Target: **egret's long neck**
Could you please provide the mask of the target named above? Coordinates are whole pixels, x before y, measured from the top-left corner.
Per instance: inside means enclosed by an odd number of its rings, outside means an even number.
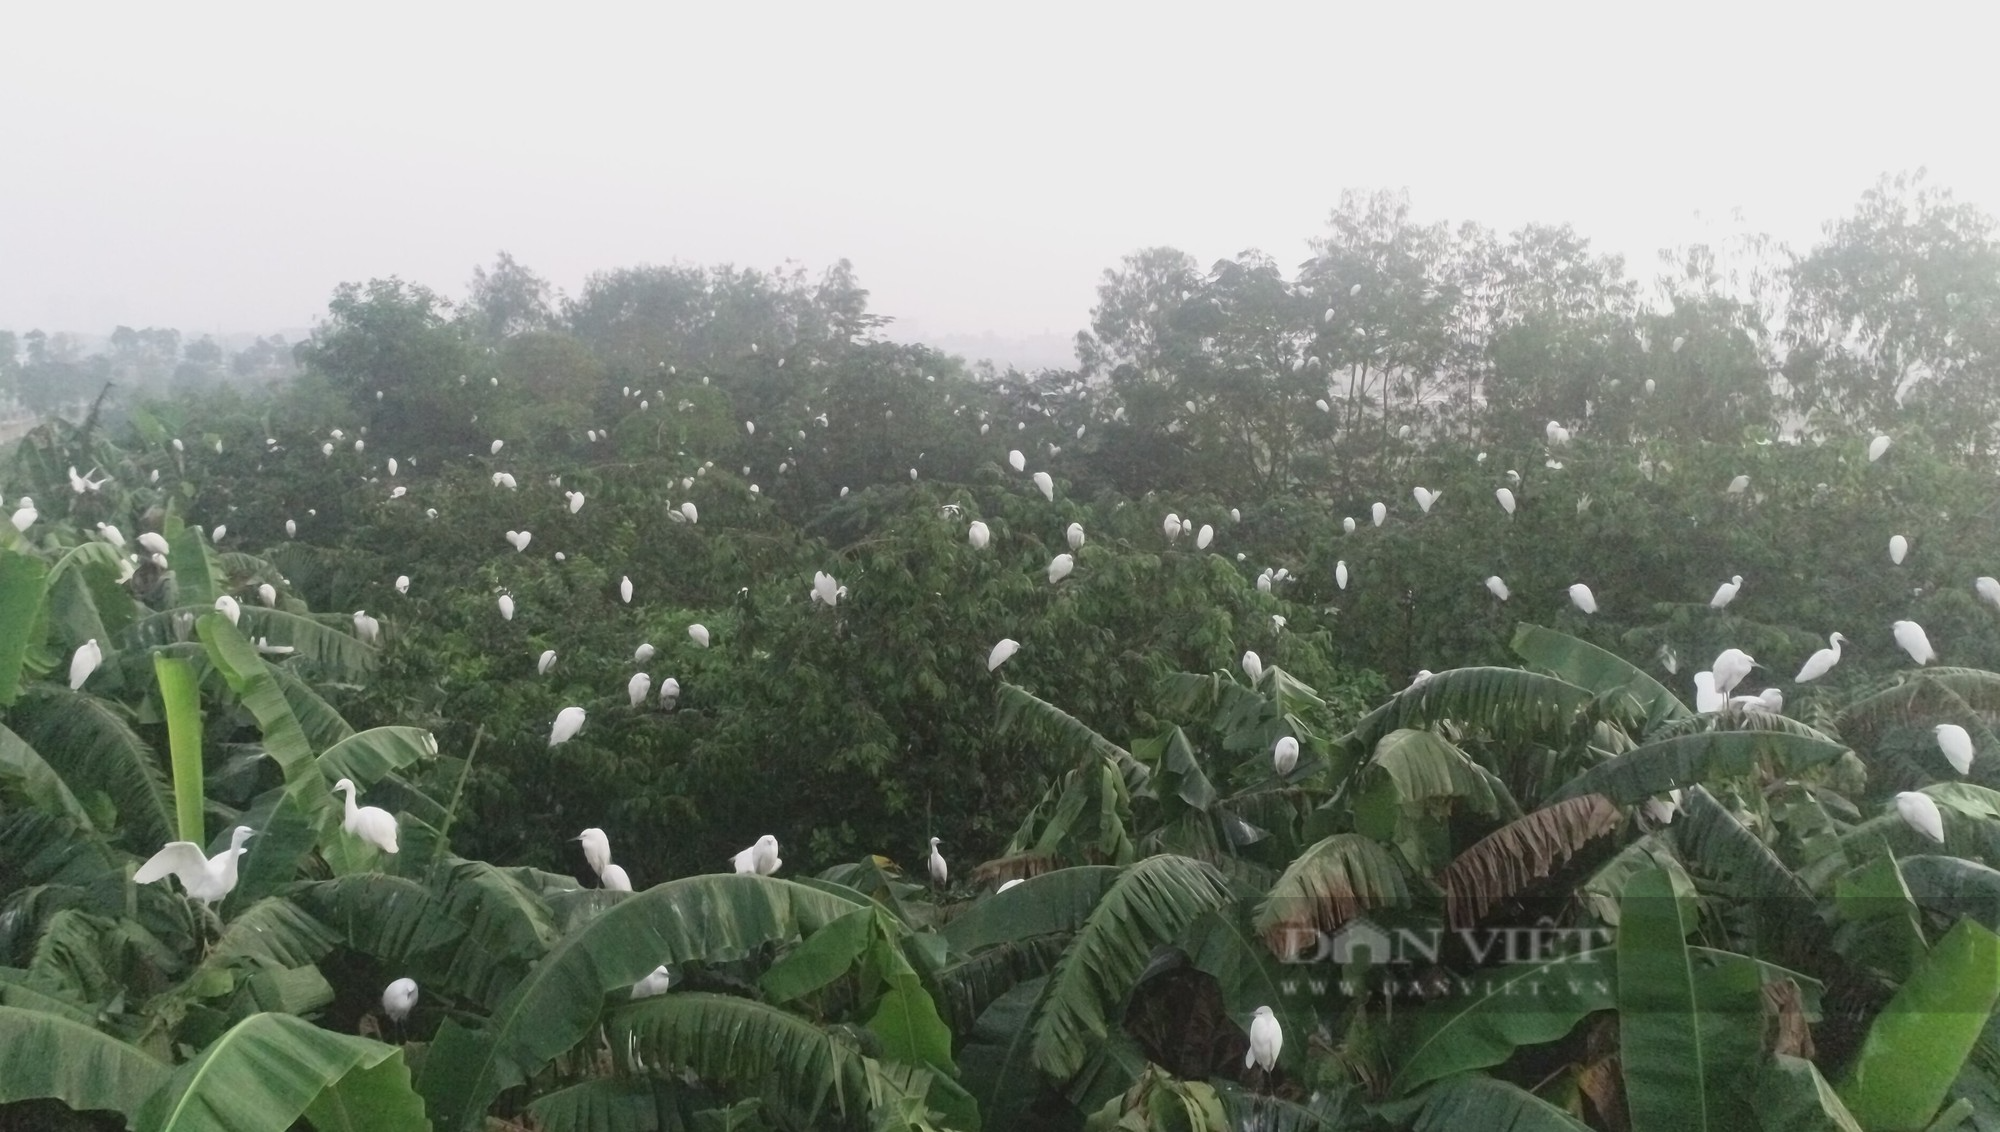
[[[345,816],[351,820],[357,813],[356,790],[353,784],[349,783],[345,787],[343,791],[345,798]]]

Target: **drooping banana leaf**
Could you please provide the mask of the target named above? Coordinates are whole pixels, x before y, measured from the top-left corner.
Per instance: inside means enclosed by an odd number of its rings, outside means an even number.
[[[2000,1000],[2000,936],[1970,919],[1962,919],[1937,943],[1872,1024],[1839,1089],[1841,1098],[1864,1128],[1889,1132],[1924,1129],[1942,1104]]]
[[[420,1130],[430,1128],[421,1099],[412,1091],[402,1049],[320,1028],[298,1017],[262,1012],[240,1022],[175,1071],[170,1082],[147,1102],[138,1121],[139,1132],[286,1132],[302,1115],[318,1129],[376,1128]]]
[[[167,1084],[171,1069],[137,1048],[87,1025],[55,1014],[9,1005],[0,1005],[0,1048],[7,1052],[0,1060],[0,1104],[40,1098],[53,1098],[76,1110],[116,1112],[130,1124],[146,1100]]]

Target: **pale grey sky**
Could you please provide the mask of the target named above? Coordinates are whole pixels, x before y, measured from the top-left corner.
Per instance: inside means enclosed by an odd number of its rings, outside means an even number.
[[[1771,3],[1255,4],[1000,3],[996,4],[499,3],[127,4],[24,0],[9,6],[0,90],[0,328],[103,332],[119,323],[234,333],[310,325],[339,281],[397,274],[458,295],[473,266],[504,248],[572,292],[590,270],[644,262],[855,263],[879,310],[926,334],[1067,335],[1085,324],[1099,272],[1139,246],[1173,243],[1206,260],[1257,246],[1292,264],[1345,187],[1408,188],[1421,218],[1473,219],[1503,229],[1527,220],[1568,221],[1650,273],[1653,250],[1700,232],[1696,214],[1742,209],[1749,225],[1803,244],[1882,173],[1922,165],[1961,196],[2000,212],[1995,75],[2000,5]]]

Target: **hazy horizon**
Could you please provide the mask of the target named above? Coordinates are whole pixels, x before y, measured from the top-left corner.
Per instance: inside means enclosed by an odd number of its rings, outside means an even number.
[[[1191,21],[1148,7],[1014,5],[989,19],[906,5],[756,12],[623,7],[529,17],[510,9],[344,5],[330,16],[211,4],[197,14],[77,3],[18,17],[19,58],[0,77],[0,116],[17,161],[0,194],[0,327],[103,334],[116,325],[176,327],[190,334],[259,334],[311,326],[337,283],[395,274],[458,297],[473,269],[504,249],[572,295],[591,271],[652,262],[827,265],[848,258],[897,336],[937,341],[1064,341],[1086,325],[1100,273],[1137,248],[1168,243],[1206,262],[1254,247],[1294,265],[1346,187],[1407,189],[1417,216],[1510,229],[1529,221],[1569,223],[1647,280],[1656,250],[1725,229],[1763,231],[1802,249],[1882,174],[1928,166],[1932,182],[2000,213],[2000,155],[1980,144],[1987,48],[2000,32],[2000,10],[1969,5],[1913,5],[1890,26],[1833,19],[1822,9],[1687,4],[1647,19],[1587,6],[1537,5],[1533,15],[1407,5],[1394,11],[1259,7]]]

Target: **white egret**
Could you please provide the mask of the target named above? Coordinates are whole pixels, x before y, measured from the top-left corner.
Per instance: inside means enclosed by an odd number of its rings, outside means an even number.
[[[1025,470],[1025,458],[1022,452],[1018,450],[1011,450],[1008,455],[1008,462],[1014,471],[1020,472]]]
[[[1956,772],[1962,776],[1968,773],[1974,758],[1974,746],[1971,737],[1963,726],[1947,723],[1934,726],[1934,733],[1938,746]]]
[[[489,449],[490,455],[496,455],[501,451],[504,446],[504,440],[496,439],[491,442]]]
[[[1717,692],[1726,698],[1755,665],[1754,658],[1739,649],[1731,648],[1725,650],[1717,656],[1711,668]]]
[[[1197,549],[1206,549],[1212,542],[1214,535],[1213,525],[1203,524],[1197,533],[1196,540]]]
[[[492,483],[496,486],[503,487],[509,490],[517,490],[517,482],[511,474],[506,472],[494,472],[491,477]]]
[[[698,523],[698,510],[694,501],[686,501],[681,505],[680,510],[688,523]]]
[[[1715,677],[1712,672],[1702,671],[1695,674],[1693,679],[1696,691],[1696,711],[1700,713],[1709,713],[1721,710],[1727,701],[1725,695],[1717,691]]]
[[[1822,677],[1837,664],[1841,656],[1841,645],[1847,641],[1841,633],[1835,632],[1829,636],[1829,647],[1818,650],[1811,655],[1802,667],[1795,678],[1795,683],[1807,683]]]
[[[1379,527],[1385,523],[1387,512],[1386,505],[1379,501],[1371,505],[1371,514],[1373,525]]]
[[[1052,477],[1048,473],[1037,471],[1032,478],[1034,483],[1048,501],[1053,501],[1054,489]]]
[[[930,877],[935,886],[942,887],[947,883],[948,875],[947,863],[939,851],[940,838],[934,836],[929,839],[930,852],[927,864]]]
[[[633,656],[634,663],[643,665],[649,662],[657,651],[650,643],[643,643],[635,649]]]
[[[295,520],[288,518],[285,523],[285,530],[288,538],[295,538],[297,526]]]
[[[220,524],[211,529],[211,543],[220,544],[226,536],[227,532],[227,526]]]
[[[1066,527],[1065,535],[1068,546],[1073,550],[1079,549],[1086,541],[1085,531],[1081,524],[1073,522]]]
[[[321,445],[321,450],[324,457],[331,457],[334,447],[332,442],[326,442]]]
[[[1709,604],[1712,609],[1720,610],[1726,608],[1736,597],[1742,585],[1743,580],[1741,575],[1734,575],[1730,581],[1720,585],[1713,595]]]
[[[1741,494],[1745,492],[1749,484],[1749,477],[1744,474],[1739,474],[1730,481],[1726,489],[1728,494]]]
[[[399,469],[399,465],[397,460],[393,457],[389,457],[386,463],[388,475],[391,477],[397,476]]]
[[[1179,516],[1174,513],[1169,513],[1163,521],[1162,526],[1163,532],[1170,543],[1176,540],[1182,532],[1183,524]]]
[[[88,640],[76,649],[71,658],[69,670],[69,685],[72,691],[79,689],[102,663],[103,651],[95,638]]]
[[[698,647],[705,648],[709,647],[711,637],[708,629],[703,625],[697,623],[689,625],[688,632],[689,637]]]
[[[734,855],[731,859],[737,874],[773,875],[783,863],[778,855],[780,846],[774,836],[766,834],[761,836],[752,846]]]
[[[603,889],[611,891],[633,892],[633,887],[629,875],[623,867],[614,863],[608,863],[599,875]]]
[[[633,594],[633,584],[628,576],[621,576],[619,587],[621,602],[627,604],[631,602]]]
[[[1345,517],[1342,522],[1343,534],[1352,534],[1355,530],[1357,525],[1355,520],[1351,517]]]
[[[1323,398],[1314,400],[1315,405],[1318,410],[1324,413],[1330,413],[1330,404]]]
[[[1599,609],[1593,593],[1589,587],[1582,583],[1576,583],[1568,587],[1568,595],[1575,607],[1585,614],[1595,614]]]
[[[2000,608],[2000,580],[1990,576],[1982,576],[1974,580],[1974,586],[1975,592],[1980,598]]]
[[[1283,1044],[1282,1028],[1270,1006],[1258,1006],[1255,1011],[1250,1028],[1249,1048],[1246,1052],[1244,1065],[1246,1069],[1256,1066],[1267,1073],[1274,1069],[1279,1059]]]
[[[1485,586],[1494,597],[1503,602],[1509,600],[1511,593],[1503,579],[1495,575],[1488,577],[1485,581]]]
[[[1413,495],[1421,511],[1427,514],[1435,502],[1441,495],[1441,491],[1435,492],[1420,486],[1413,489]]]
[[[1229,512],[1232,522],[1240,523],[1242,521],[1240,509],[1232,507]]]
[[[1867,456],[1870,463],[1877,462],[1890,446],[1892,440],[1887,434],[1876,436],[1870,443],[1867,450]]]
[[[983,550],[989,545],[991,536],[989,527],[983,521],[975,520],[968,527],[968,542],[975,550]]]
[[[351,779],[342,778],[332,787],[335,793],[345,793],[343,828],[347,833],[371,844],[386,853],[394,854],[398,852],[397,837],[397,824],[393,815],[378,807],[356,807],[357,787]]]
[[[1648,394],[1653,394],[1656,390],[1656,381],[1652,378],[1647,378],[1644,382],[1643,389]]]
[[[515,546],[517,552],[525,552],[534,537],[530,531],[523,530],[518,532],[513,532],[514,537],[510,540]]]
[[[394,980],[386,987],[380,1000],[384,1013],[397,1025],[402,1025],[414,1008],[419,998],[418,984],[410,978],[405,977]]]
[[[11,518],[12,524],[18,532],[24,532],[38,519],[39,513],[31,498],[23,496],[21,501],[19,509],[14,512]]]
[[[832,607],[836,607],[843,590],[832,575],[822,572],[816,571],[810,593],[812,601]]]
[[[579,513],[585,503],[586,498],[583,492],[571,492],[568,497],[568,508],[571,514]]]
[[[650,693],[651,687],[651,676],[643,671],[633,675],[628,681],[627,689],[630,706],[634,708],[640,707]]]
[[[410,586],[410,578],[406,575],[399,575],[395,582],[395,589],[400,594],[407,594]]]
[[[1686,340],[1684,336],[1676,336],[1672,341],[1670,347],[1670,353],[1678,353],[1684,345]]]
[[[659,701],[661,709],[668,712],[674,711],[682,688],[675,677],[668,677],[661,683],[659,693]]]
[[[1299,740],[1292,736],[1284,736],[1277,740],[1273,750],[1273,763],[1276,774],[1281,778],[1289,775],[1297,764],[1300,752]]]
[[[553,667],[557,658],[557,652],[553,649],[546,649],[540,655],[537,662],[537,669],[538,675],[544,675]]]
[[[392,489],[389,498],[393,500],[401,498],[405,496],[407,492],[407,487],[399,485]]]
[[[1240,664],[1242,670],[1253,686],[1260,682],[1264,670],[1261,659],[1256,652],[1246,650],[1241,659]]]
[[[1889,541],[1889,553],[1893,564],[1901,565],[1907,554],[1909,546],[1907,538],[1900,534],[1896,534]]]
[[[172,447],[177,452],[185,452],[184,445],[181,439],[177,437],[172,439]]]
[[[1648,798],[1642,806],[1646,815],[1655,825],[1667,825],[1671,823],[1678,812],[1681,798],[1681,791],[1675,788],[1664,798]]]
[[[553,725],[548,746],[552,748],[570,740],[579,732],[586,719],[585,709],[579,706],[568,706],[559,711]]]
[[[1905,791],[1895,795],[1894,802],[1899,816],[1909,827],[1941,845],[1945,840],[1941,811],[1930,796],[1921,792]]]
[[[377,643],[380,638],[380,624],[379,620],[369,615],[363,610],[356,610],[352,616],[353,623],[355,627],[357,637],[365,643],[372,644]]]
[[[671,987],[671,976],[666,965],[659,965],[652,972],[634,984],[630,992],[630,999],[635,1000],[658,996],[665,993]]]
[[[1912,657],[1913,662],[1919,665],[1927,664],[1938,659],[1938,655],[1932,647],[1922,626],[1913,621],[1900,620],[1893,623],[1892,629],[1896,644]]]
[[[1063,553],[1056,556],[1050,563],[1047,570],[1048,581],[1052,584],[1058,583],[1071,574],[1074,568],[1075,562],[1073,555],[1067,553]]]
[[[1334,574],[1338,589],[1344,590],[1348,587],[1349,572],[1344,559],[1336,562]]]
[[[510,594],[503,593],[499,596],[497,604],[503,620],[511,621],[515,612],[515,603]]]
[[[1258,591],[1262,593],[1271,593],[1273,582],[1272,571],[1267,568],[1258,575],[1255,584]]]
[[[1002,639],[993,646],[989,653],[987,661],[988,672],[994,671],[1017,653],[1020,647],[1019,643],[1012,639]]]
[[[171,552],[166,540],[156,532],[143,532],[138,537],[139,545],[149,553],[165,555]]]
[[[216,597],[213,608],[227,616],[233,628],[239,624],[241,612],[239,603],[232,597],[226,594]]]
[[[1515,513],[1517,504],[1514,494],[1508,487],[1503,486],[1496,489],[1495,494],[1497,501],[1505,513],[1511,516]]]
[[[133,874],[134,883],[152,883],[171,875],[178,877],[188,896],[208,906],[221,901],[237,886],[238,862],[244,852],[243,843],[256,832],[249,827],[239,825],[233,829],[228,849],[209,859],[198,844],[187,841],[169,842]]]
[[[274,607],[277,599],[277,592],[274,586],[267,582],[259,585],[257,590],[260,601],[267,607]]]

